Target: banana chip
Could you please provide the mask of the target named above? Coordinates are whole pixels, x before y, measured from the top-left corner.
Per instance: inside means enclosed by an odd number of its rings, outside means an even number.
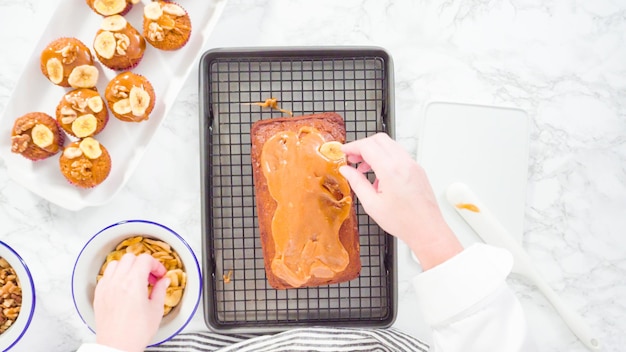
[[[147,253],[151,255],[156,259],[163,264],[167,271],[164,276],[170,278],[170,284],[166,291],[166,295],[164,307],[164,316],[171,312],[181,301],[186,284],[186,274],[179,255],[165,242],[141,236],[133,236],[124,240],[117,245],[114,251],[108,254],[97,276],[97,280],[100,280],[109,262],[116,260],[120,260],[123,255],[127,253],[132,253],[136,255]],[[149,293],[152,289],[151,284],[149,286]]]

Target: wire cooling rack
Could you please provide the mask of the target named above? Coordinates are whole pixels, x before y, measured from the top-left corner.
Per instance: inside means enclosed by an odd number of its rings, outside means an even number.
[[[360,237],[360,252],[362,268],[358,278],[347,282],[325,286],[282,290],[273,289],[266,280],[256,212],[250,151],[251,147],[250,128],[256,120],[284,116],[281,112],[247,104],[277,97],[281,108],[292,111],[295,116],[324,112],[338,112],[345,120],[347,141],[363,138],[382,131],[394,136],[393,99],[393,73],[391,57],[380,48],[272,48],[251,49],[216,49],[203,54],[200,64],[200,91],[203,255],[205,321],[212,330],[223,332],[259,332],[276,331],[295,326],[318,325],[374,327],[388,327],[395,321],[397,301],[395,239],[383,232],[364,211],[357,199],[356,206]]]

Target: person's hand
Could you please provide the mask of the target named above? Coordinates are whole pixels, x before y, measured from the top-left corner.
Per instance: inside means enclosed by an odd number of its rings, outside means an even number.
[[[150,255],[145,253],[138,256],[128,252],[118,261],[110,261],[96,287],[94,301],[94,306],[96,325],[96,340],[99,344],[130,352],[143,351],[157,331],[163,315],[163,309],[166,289],[169,285],[169,279],[164,277],[166,270],[164,266]],[[148,292],[148,282],[154,285],[150,294]]]
[[[347,180],[360,201],[365,211],[387,232],[404,241],[417,256],[425,270],[445,261],[462,250],[460,243],[443,219],[431,186],[423,169],[400,145],[385,134],[380,133],[373,136],[342,145],[342,150],[346,155],[350,163],[359,164],[356,168],[348,166],[341,166],[340,171]],[[376,178],[372,184],[363,173],[374,171]]]

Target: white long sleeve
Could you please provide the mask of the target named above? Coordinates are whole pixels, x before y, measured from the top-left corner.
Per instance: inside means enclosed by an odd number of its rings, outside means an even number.
[[[527,334],[527,323],[520,303],[505,281],[513,265],[513,259],[508,251],[483,244],[474,244],[453,258],[415,277],[413,282],[425,320],[431,326],[433,333],[433,342],[432,351],[444,352],[465,351],[528,351],[533,349]]]
[[[94,343],[85,343],[80,346],[80,348],[75,352],[124,352],[117,349]]]

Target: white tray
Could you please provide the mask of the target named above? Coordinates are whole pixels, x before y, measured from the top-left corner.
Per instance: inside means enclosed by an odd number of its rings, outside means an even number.
[[[0,151],[0,155],[5,161],[11,178],[34,193],[51,202],[70,210],[77,210],[106,203],[122,188],[133,172],[153,136],[163,121],[192,69],[198,63],[203,47],[225,7],[227,0],[182,1],[181,5],[188,11],[192,24],[192,32],[189,42],[181,49],[171,52],[159,51],[148,44],[142,61],[132,71],[145,76],[153,85],[156,95],[156,104],[149,120],[139,123],[130,123],[119,121],[110,112],[108,125],[96,138],[108,149],[112,159],[111,174],[103,183],[92,189],[80,189],[68,183],[59,171],[59,155],[40,161],[33,162],[11,151],[10,133],[15,119],[29,112],[38,111],[44,112],[54,117],[57,104],[69,89],[54,85],[44,77],[40,70],[40,53],[50,41],[60,37],[76,37],[93,50],[92,43],[96,32],[100,26],[102,18],[90,9],[83,0],[61,0],[33,51],[0,119]],[[143,17],[143,4],[151,0],[143,0],[124,16],[141,33]],[[108,82],[119,73],[109,69],[97,62],[100,73],[97,89],[102,94]]]
[[[518,241],[522,239],[528,169],[529,137],[529,120],[525,111],[512,108],[441,102],[432,102],[426,106],[423,123],[421,129],[417,158],[426,171],[441,208],[444,217],[464,246],[481,241],[446,200],[445,194],[449,185],[455,182],[462,182],[468,185],[494,214],[503,225]]]

